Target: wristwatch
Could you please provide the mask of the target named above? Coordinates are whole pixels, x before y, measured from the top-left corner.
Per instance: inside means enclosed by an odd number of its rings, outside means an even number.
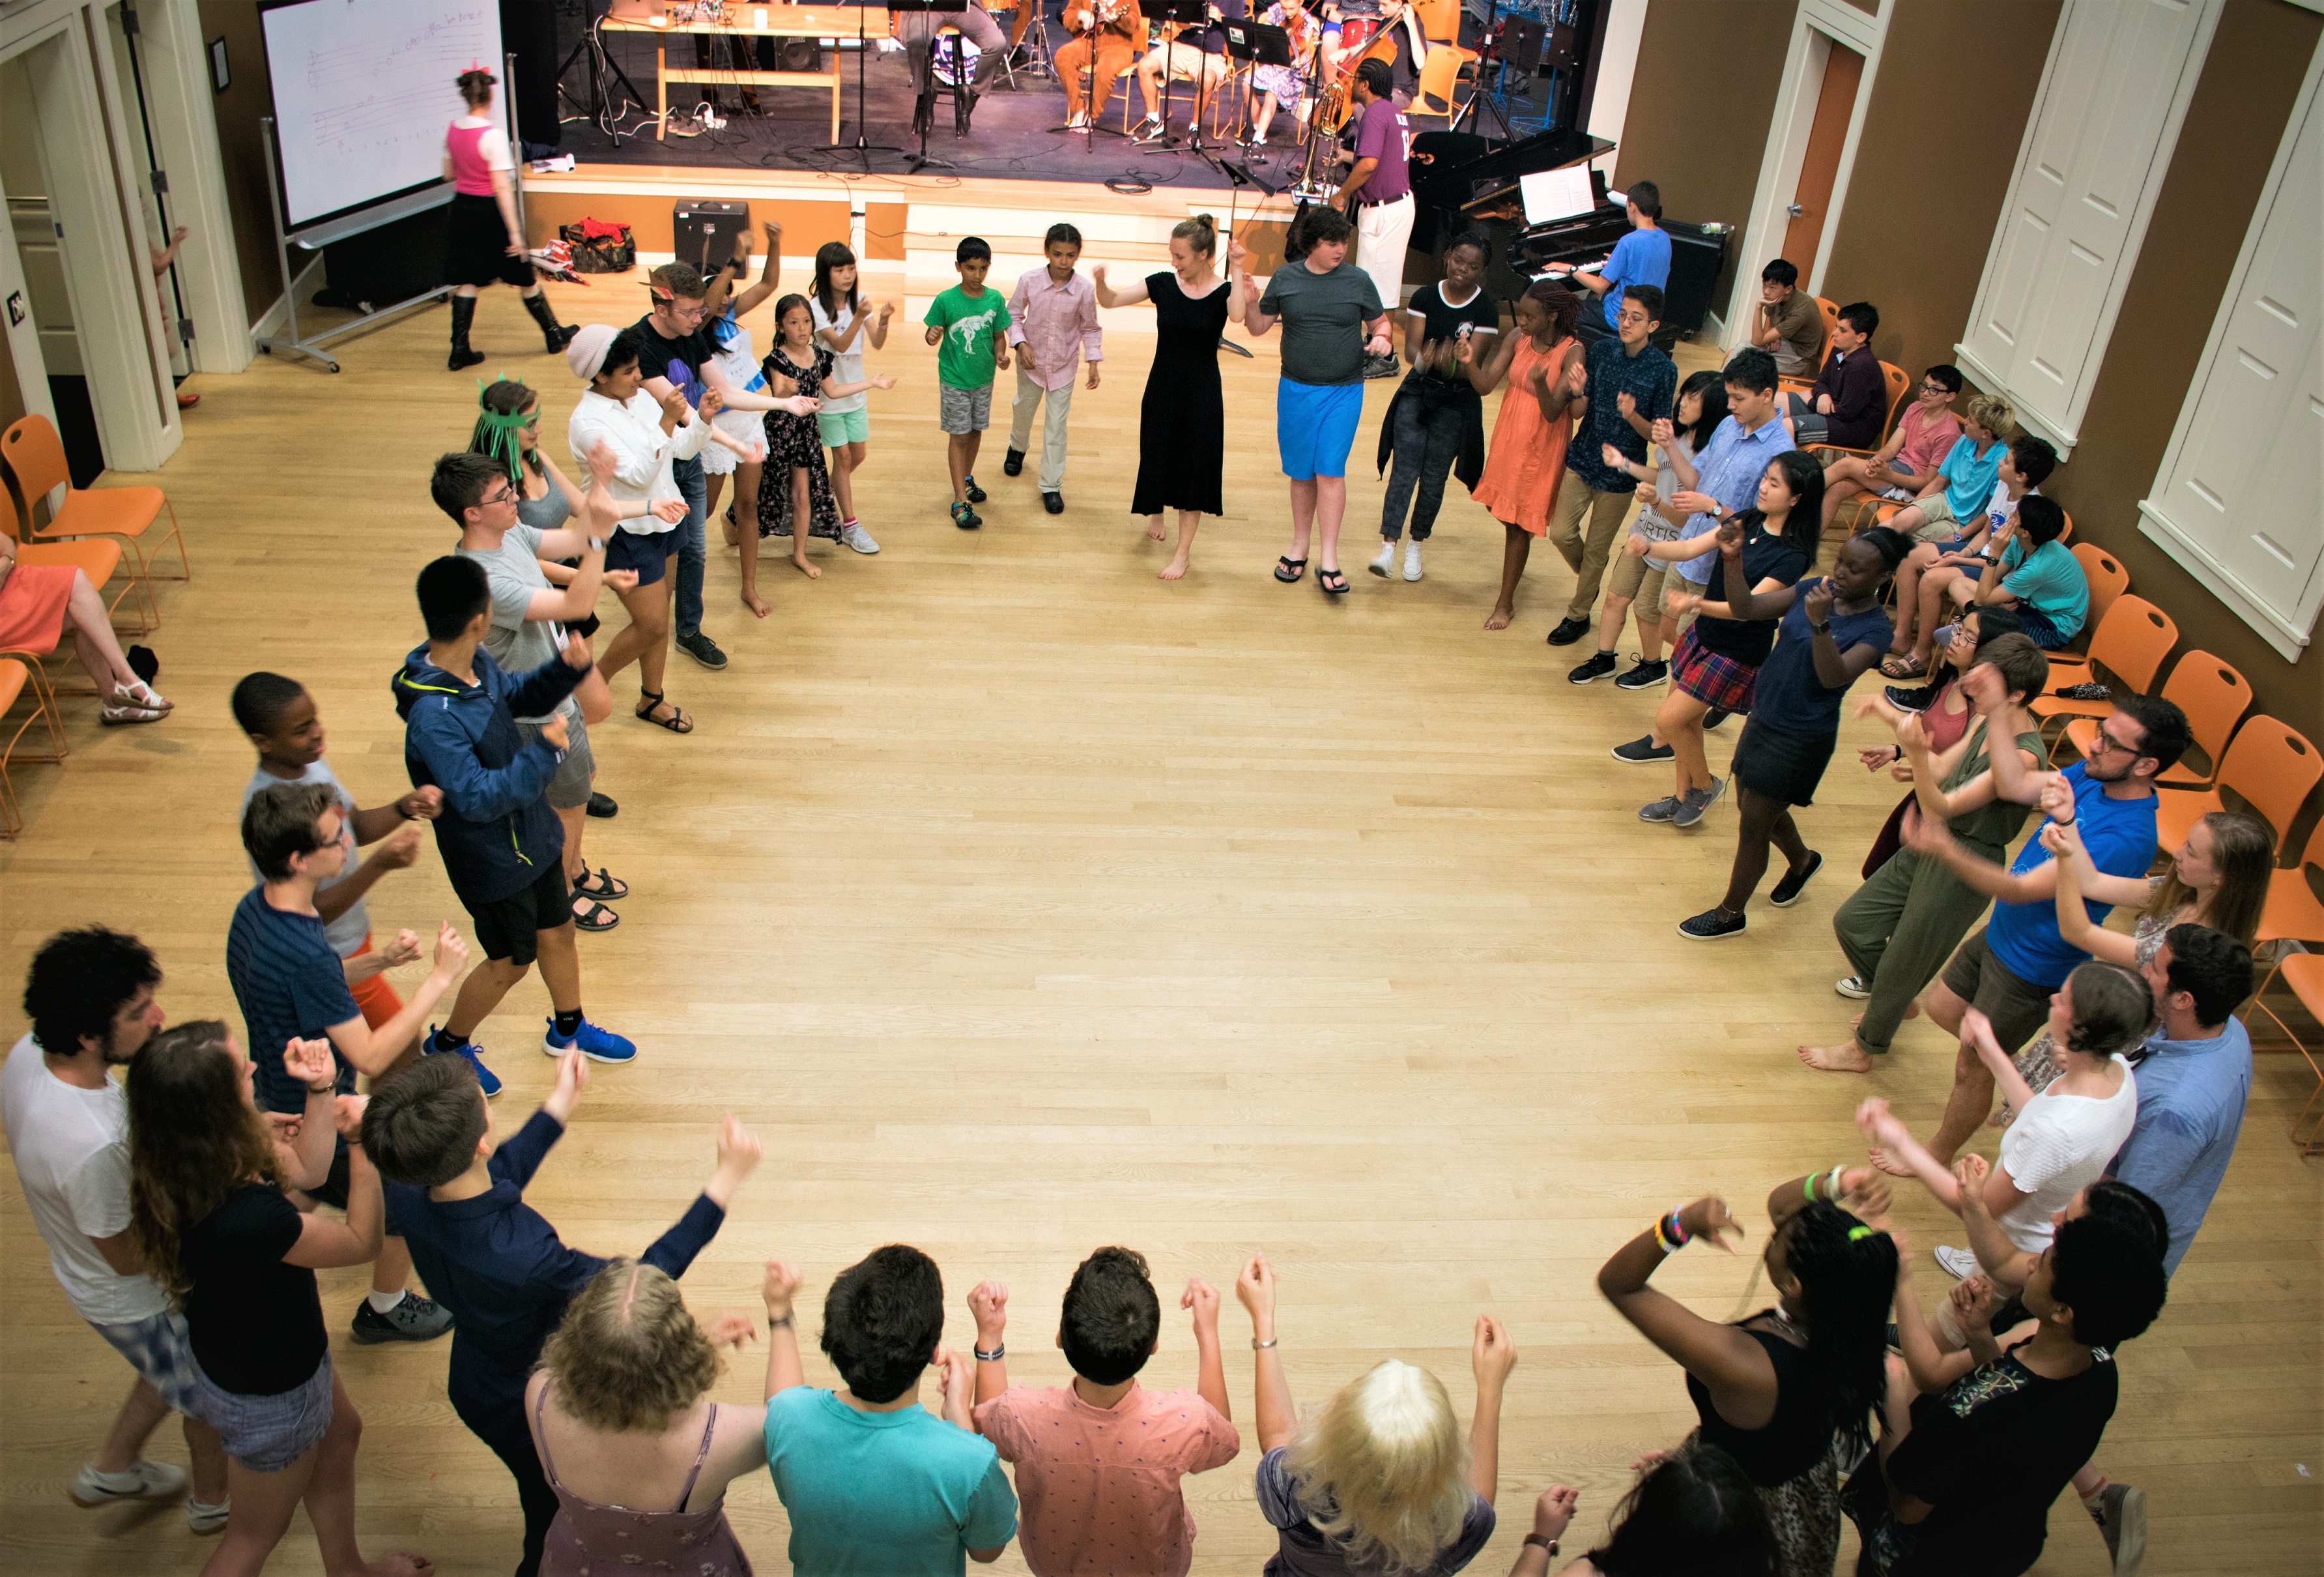
[[[1550,1556],[1556,1556],[1560,1552],[1559,1541],[1554,1538],[1548,1538],[1537,1533],[1528,1533],[1522,1541],[1523,1545],[1542,1547]]]
[[[1821,622],[1810,621],[1810,627],[1815,634],[1827,636],[1831,633],[1831,625],[1829,620]]]

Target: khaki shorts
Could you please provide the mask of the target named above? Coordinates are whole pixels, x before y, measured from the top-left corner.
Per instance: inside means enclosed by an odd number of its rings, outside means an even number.
[[[1677,574],[1675,565],[1650,558],[1617,556],[1609,573],[1609,595],[1632,598],[1634,615],[1643,611],[1665,621],[1665,639],[1674,641],[1681,632],[1696,616],[1691,608],[1674,624],[1665,595],[1686,595],[1701,589]]]
[[[1923,543],[1949,540],[1960,534],[1960,529],[1950,509],[1945,492],[1941,489],[1929,496],[1916,500],[1914,506],[1923,514],[1923,522],[1910,533],[1916,543]]]

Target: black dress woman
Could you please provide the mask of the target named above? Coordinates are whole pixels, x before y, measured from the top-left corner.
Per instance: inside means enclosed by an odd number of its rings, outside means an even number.
[[[1244,300],[1233,279],[1221,279],[1213,266],[1217,238],[1213,216],[1202,213],[1174,226],[1169,244],[1172,268],[1116,290],[1109,286],[1102,263],[1091,271],[1098,303],[1106,308],[1151,300],[1157,315],[1157,344],[1141,405],[1139,466],[1130,510],[1147,518],[1147,536],[1157,542],[1167,540],[1163,512],[1176,508],[1179,520],[1176,550],[1157,577],[1173,581],[1185,576],[1202,514],[1222,514],[1223,402],[1216,356],[1220,336],[1226,323],[1242,321]],[[1230,273],[1240,272],[1245,255],[1241,244],[1229,238]]]

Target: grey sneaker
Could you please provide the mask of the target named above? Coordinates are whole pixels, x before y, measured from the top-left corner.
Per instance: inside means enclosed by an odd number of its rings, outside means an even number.
[[[100,1473],[93,1465],[85,1463],[71,1483],[69,1493],[74,1502],[86,1508],[133,1499],[170,1498],[183,1491],[189,1480],[186,1471],[174,1465],[142,1460],[126,1471],[116,1474]]]
[[[1707,789],[1689,789],[1684,796],[1683,801],[1672,819],[1678,827],[1690,827],[1701,821],[1710,807],[1720,797],[1725,787],[1724,780],[1714,779],[1712,787]]]
[[[1641,822],[1671,822],[1682,807],[1682,802],[1676,796],[1666,796],[1641,807],[1637,814]]]
[[[401,1301],[384,1314],[374,1309],[367,1300],[360,1305],[351,1324],[351,1336],[357,1343],[371,1344],[391,1342],[426,1342],[450,1333],[455,1321],[452,1313],[435,1301],[408,1291]]]
[[[850,522],[843,530],[841,540],[845,546],[861,554],[871,555],[880,552],[880,546],[861,524]]]
[[[2136,1577],[2144,1555],[2146,1511],[2144,1492],[2135,1486],[2109,1483],[2100,1492],[2100,1506],[2093,1514],[2111,1555],[2116,1577]]]

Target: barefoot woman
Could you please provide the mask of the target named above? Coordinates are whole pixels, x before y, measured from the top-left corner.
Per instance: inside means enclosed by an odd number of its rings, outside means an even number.
[[[1217,236],[1212,215],[1202,214],[1176,225],[1168,244],[1172,267],[1116,290],[1110,287],[1102,262],[1092,269],[1097,301],[1105,308],[1151,301],[1156,309],[1156,349],[1141,405],[1139,463],[1130,512],[1147,517],[1146,535],[1157,542],[1167,540],[1164,510],[1178,512],[1177,549],[1157,577],[1173,581],[1185,576],[1202,514],[1222,514],[1223,407],[1216,350],[1224,324],[1244,320],[1245,300],[1239,281],[1220,280],[1213,267]],[[1239,270],[1243,255],[1242,244],[1229,238],[1230,272]]]
[[[1483,627],[1502,630],[1513,618],[1514,595],[1527,561],[1531,541],[1546,532],[1548,512],[1564,473],[1565,450],[1575,420],[1587,407],[1581,396],[1587,378],[1583,347],[1573,333],[1581,300],[1561,284],[1543,280],[1530,287],[1514,308],[1517,331],[1480,363],[1473,338],[1462,342],[1456,354],[1480,395],[1491,393],[1507,377],[1510,387],[1499,410],[1482,479],[1471,493],[1505,526],[1504,563],[1499,595]]]

